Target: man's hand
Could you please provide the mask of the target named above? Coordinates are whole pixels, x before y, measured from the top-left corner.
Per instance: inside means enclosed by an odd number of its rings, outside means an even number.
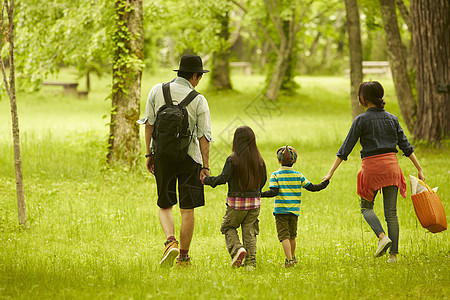
[[[148,171],[154,175],[154,158],[153,156],[149,156],[148,158],[147,156],[146,166]]]
[[[210,175],[210,173],[208,169],[202,169],[200,172],[200,179],[202,182],[205,177],[209,177]]]

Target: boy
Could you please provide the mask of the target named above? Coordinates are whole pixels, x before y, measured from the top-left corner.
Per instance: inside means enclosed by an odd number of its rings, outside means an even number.
[[[310,191],[319,191],[325,188],[329,184],[328,180],[319,184],[315,185],[311,183],[299,172],[294,170],[292,166],[296,162],[298,155],[294,148],[287,145],[277,150],[277,154],[278,162],[282,165],[280,169],[272,173],[270,178],[269,185],[270,190],[263,192],[260,197],[272,197],[276,196],[275,201],[274,216],[275,216],[278,238],[282,244],[286,259],[283,267],[289,268],[294,266],[297,261],[295,258],[295,254],[298,218],[300,210],[301,196],[301,189],[304,188]]]

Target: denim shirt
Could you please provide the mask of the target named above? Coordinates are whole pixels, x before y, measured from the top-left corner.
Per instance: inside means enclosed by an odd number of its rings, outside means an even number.
[[[221,174],[215,177],[204,177],[204,185],[209,185],[214,188],[218,185],[228,183],[228,197],[237,197],[244,198],[261,197],[261,190],[264,186],[267,180],[266,167],[262,168],[262,176],[260,186],[252,191],[248,191],[244,192],[240,189],[238,180],[237,180],[236,176],[233,176],[232,163],[232,159],[230,155],[226,161],[223,169]]]
[[[414,152],[413,147],[409,142],[404,133],[400,125],[396,116],[387,112],[383,109],[371,107],[364,113],[355,118],[345,140],[337,153],[338,158],[346,160],[353,149],[359,138],[362,147],[361,154],[361,158],[381,154],[392,152],[398,153],[397,144],[402,151],[408,157]]]
[[[194,134],[188,149],[188,155],[199,164],[202,164],[203,162],[198,139],[205,136],[208,141],[212,142],[213,140],[211,133],[211,121],[209,107],[206,99],[201,93],[186,107],[189,117],[189,125],[190,131]],[[140,124],[144,124],[148,121],[150,125],[154,124],[158,110],[165,102],[162,90],[162,83],[161,83],[154,86],[149,93],[145,110],[145,118],[136,121]],[[176,77],[170,84],[170,93],[174,103],[176,105],[194,88],[190,82],[184,78],[180,77]]]

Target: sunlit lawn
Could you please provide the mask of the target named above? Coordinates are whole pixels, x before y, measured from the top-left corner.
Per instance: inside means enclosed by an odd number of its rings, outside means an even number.
[[[399,198],[398,209],[401,233],[399,263],[395,265],[386,264],[386,258],[373,259],[377,240],[359,212],[359,203],[356,194],[356,177],[360,164],[358,147],[336,173],[329,187],[320,193],[304,192],[299,228],[297,255],[300,261],[294,269],[284,270],[281,266],[284,256],[276,235],[272,199],[265,199],[261,210],[257,260],[258,266],[253,272],[229,269],[230,259],[219,229],[225,208],[226,187],[206,188],[206,206],[196,210],[196,225],[190,253],[195,268],[187,270],[161,270],[158,265],[163,248],[164,237],[159,225],[154,178],[144,168],[144,158],[137,170],[109,169],[105,166],[106,139],[108,132],[110,101],[104,100],[109,93],[110,79],[105,77],[94,81],[88,101],[54,95],[55,91],[46,89],[36,94],[22,94],[18,96],[27,211],[30,228],[25,230],[18,227],[9,103],[5,96],[0,102],[0,298],[4,299],[157,298],[243,299],[252,298],[272,299],[347,298],[379,299],[386,298],[446,299],[450,291],[450,253],[448,232],[432,234],[423,229],[417,219],[410,198]],[[207,74],[197,89],[207,97],[211,110],[214,142],[211,146],[211,168],[214,175],[219,173],[230,150],[232,134],[236,126],[247,124],[255,130],[258,144],[270,173],[278,168],[274,152],[282,145],[290,144],[298,150],[300,157],[295,167],[314,183],[319,183],[330,167],[351,123],[348,79],[343,77],[297,77],[300,88],[296,96],[282,96],[277,103],[265,102],[259,97],[264,81],[262,76],[233,76],[234,92],[217,93],[207,90]],[[437,186],[446,210],[450,213],[449,199],[449,147],[434,148],[418,145],[415,150],[431,186]],[[142,116],[148,91],[154,83],[170,80],[174,73],[161,71],[155,75],[144,75],[142,93]],[[382,77],[386,90],[387,109],[400,117],[392,82]],[[411,162],[399,154],[398,158],[405,175],[417,174]],[[72,80],[74,75],[66,71],[59,76],[60,81]],[[379,197],[375,209],[383,221],[382,202]],[[178,229],[180,220],[176,209],[175,220]]]

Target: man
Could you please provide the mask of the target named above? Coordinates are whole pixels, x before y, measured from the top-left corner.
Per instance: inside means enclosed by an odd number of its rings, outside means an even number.
[[[199,177],[209,176],[209,144],[212,140],[210,114],[208,104],[204,96],[199,93],[186,107],[189,118],[189,129],[192,134],[186,158],[180,162],[173,162],[158,158],[158,155],[153,156],[152,149],[152,135],[158,110],[165,104],[162,84],[157,84],[151,89],[147,101],[144,119],[139,120],[140,124],[145,124],[146,164],[148,170],[155,175],[158,193],[159,219],[166,238],[164,254],[160,263],[161,267],[171,267],[175,258],[177,258],[176,266],[190,266],[190,258],[188,254],[194,228],[194,208],[204,206],[204,190]],[[174,105],[178,105],[198,84],[203,74],[210,71],[204,70],[201,57],[193,55],[186,55],[181,58],[179,70],[173,70],[177,72],[177,76],[170,84],[170,93]],[[181,218],[181,223],[179,243],[176,239],[172,209],[177,202],[176,184],[178,181],[179,203]]]

